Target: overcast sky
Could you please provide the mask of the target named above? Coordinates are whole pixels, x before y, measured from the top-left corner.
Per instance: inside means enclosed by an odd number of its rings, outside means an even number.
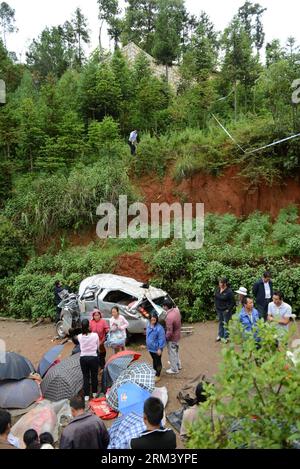
[[[96,48],[98,43],[98,32],[99,22],[97,18],[97,0],[6,0],[9,5],[16,10],[16,21],[19,32],[9,35],[7,42],[8,49],[15,52],[24,59],[25,53],[32,39],[37,37],[46,26],[52,26],[60,24],[69,19],[76,8],[80,7],[88,20],[91,33],[91,43],[90,50]],[[300,0],[255,0],[268,9],[264,16],[264,24],[267,42],[278,37],[284,44],[288,36],[294,36],[300,44]],[[244,0],[186,0],[186,6],[189,11],[197,15],[203,10],[208,13],[218,30],[223,30],[228,24],[240,6],[244,4]],[[103,44],[109,48],[109,42],[106,36]],[[124,1],[120,2],[124,6]]]

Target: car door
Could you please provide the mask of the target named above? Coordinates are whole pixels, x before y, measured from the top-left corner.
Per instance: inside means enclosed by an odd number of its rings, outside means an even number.
[[[99,292],[97,287],[90,287],[85,290],[85,291],[80,298],[80,303],[79,301],[80,307],[81,319],[86,319],[91,320],[92,318],[92,314],[93,310],[97,307],[97,296]]]

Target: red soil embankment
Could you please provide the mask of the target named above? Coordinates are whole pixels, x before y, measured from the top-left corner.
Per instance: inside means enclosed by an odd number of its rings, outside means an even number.
[[[151,274],[149,272],[149,266],[146,265],[141,256],[141,253],[138,252],[130,254],[125,254],[119,257],[117,265],[114,270],[114,274],[132,278],[142,282],[147,282],[151,278]]]
[[[237,216],[246,216],[257,210],[262,212],[269,213],[272,217],[276,217],[281,209],[286,207],[291,204],[300,205],[300,185],[298,180],[290,178],[283,182],[277,183],[271,186],[263,182],[257,187],[252,186],[251,181],[248,181],[238,175],[238,169],[234,166],[224,171],[222,175],[217,177],[204,173],[198,173],[180,183],[176,183],[169,174],[161,181],[157,178],[153,176],[144,176],[137,183],[148,207],[152,203],[161,203],[165,202],[170,204],[176,202],[205,203],[205,213],[216,213],[220,214],[231,213]]]

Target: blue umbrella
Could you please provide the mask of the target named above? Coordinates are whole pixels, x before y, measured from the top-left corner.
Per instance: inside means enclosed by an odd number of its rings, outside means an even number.
[[[41,377],[43,377],[59,355],[60,355],[64,347],[64,345],[57,345],[50,349],[43,357],[38,366],[37,372],[39,373]]]
[[[9,409],[24,409],[30,406],[34,402],[41,397],[41,393],[39,384],[35,380],[29,379],[23,379],[18,381],[8,381],[0,383],[0,408]]]
[[[35,371],[33,366],[31,362],[26,358],[16,353],[12,352],[5,352],[3,363],[0,363],[0,381],[13,380],[20,380],[28,377],[31,373]]]
[[[119,410],[123,415],[127,415],[133,412],[139,415],[143,415],[144,402],[152,395],[148,391],[142,388],[136,384],[131,382],[128,382],[121,385],[118,389],[118,394]]]

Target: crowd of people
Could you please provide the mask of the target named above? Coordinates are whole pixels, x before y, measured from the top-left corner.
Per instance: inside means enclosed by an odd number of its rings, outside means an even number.
[[[96,398],[99,394],[98,370],[104,368],[108,346],[115,354],[125,350],[127,321],[116,306],[111,309],[111,317],[108,324],[102,317],[101,313],[97,308],[93,311],[91,320],[82,320],[80,333],[73,337],[75,347],[72,353],[80,353],[80,363],[83,379],[83,395],[74,396],[70,401],[72,419],[62,432],[59,444],[59,449],[103,449],[120,447],[120,436],[113,426],[109,431],[102,420],[90,411],[88,403],[91,397]],[[274,290],[270,272],[266,272],[252,287],[253,298],[244,286],[233,292],[227,279],[221,278],[215,294],[215,306],[219,321],[218,341],[229,341],[228,323],[236,313],[245,333],[257,335],[257,324],[260,319],[275,324],[280,331],[287,331],[293,315],[291,306],[284,302],[283,293]],[[162,354],[167,350],[170,367],[165,371],[169,375],[178,374],[182,368],[179,352],[179,344],[181,336],[181,313],[170,298],[166,298],[162,305],[165,312],[165,319],[163,324],[156,313],[144,314],[148,321],[146,332],[146,346],[152,360],[156,383],[160,380],[162,369]],[[122,446],[134,449],[176,449],[176,436],[173,430],[163,427],[164,406],[161,400],[155,397],[150,397],[144,402],[144,416],[135,416],[131,426],[131,435]],[[11,414],[5,410],[0,410],[0,449],[15,449],[21,446],[11,433]],[[38,434],[33,428],[24,433],[23,440],[26,449],[55,449],[53,435],[48,433]],[[196,418],[198,406],[206,400],[202,385],[200,382],[196,389],[194,405],[184,412],[180,434],[182,438],[186,438],[188,425]],[[57,290],[61,290],[61,285],[57,284]],[[236,303],[235,293],[239,296]]]
[[[71,412],[73,417],[69,424],[63,430],[57,449],[99,449],[104,450],[110,447],[114,448],[114,438],[119,435],[114,436],[106,427],[103,421],[91,412],[86,410],[85,402],[83,398],[79,396],[74,396],[70,401]],[[144,413],[143,417],[136,416],[138,419],[143,421],[143,427],[140,426],[141,431],[132,438],[128,438],[126,447],[129,449],[176,449],[176,435],[173,430],[162,426],[162,422],[164,414],[164,406],[161,400],[155,397],[149,397],[144,404]],[[6,410],[0,410],[0,449],[20,449],[20,442],[11,435],[11,427],[12,421],[11,414]],[[23,440],[26,449],[55,449],[54,440],[53,436],[49,433],[44,433],[40,435],[33,429],[29,429],[24,433]]]
[[[215,306],[219,322],[219,329],[216,341],[224,340],[226,343],[229,339],[228,325],[234,314],[239,314],[239,319],[246,333],[252,333],[257,335],[257,324],[260,319],[276,325],[278,329],[279,335],[289,330],[289,322],[293,319],[292,308],[289,304],[285,303],[283,293],[279,291],[274,291],[271,277],[271,273],[266,271],[261,278],[254,284],[252,289],[253,297],[251,297],[245,287],[240,287],[238,291],[233,292],[227,278],[220,278],[218,287],[215,293]],[[238,294],[238,306],[236,303],[234,293]]]

